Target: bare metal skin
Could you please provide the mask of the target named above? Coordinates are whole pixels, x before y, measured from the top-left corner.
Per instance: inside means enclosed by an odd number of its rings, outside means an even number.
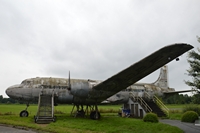
[[[94,80],[76,79],[70,79],[70,76],[68,79],[60,78],[53,78],[51,77],[47,78],[41,77],[26,79],[20,84],[9,87],[6,91],[6,94],[11,98],[28,102],[33,101],[37,101],[40,93],[46,93],[44,94],[54,95],[55,99],[55,102],[60,103],[71,103],[75,105],[95,105],[95,111],[98,112],[97,104],[98,104],[115,94],[126,88],[128,90],[132,90],[137,89],[140,85],[141,87],[139,88],[144,90],[149,91],[150,89],[162,92],[163,93],[162,89],[155,86],[161,86],[157,82],[153,84],[146,85],[148,84],[138,84],[132,85],[146,76],[153,72],[159,68],[170,62],[189,50],[193,48],[193,46],[186,44],[181,43],[179,44],[174,44],[166,46],[160,49],[155,52],[132,65],[118,73],[103,81]],[[166,92],[166,87],[165,90]]]

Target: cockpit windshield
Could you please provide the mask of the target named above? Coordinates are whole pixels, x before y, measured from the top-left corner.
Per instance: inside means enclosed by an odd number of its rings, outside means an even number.
[[[26,80],[24,80],[20,83],[24,85],[26,84]]]
[[[21,84],[26,85],[31,85],[32,82],[29,80],[25,80],[21,82]]]

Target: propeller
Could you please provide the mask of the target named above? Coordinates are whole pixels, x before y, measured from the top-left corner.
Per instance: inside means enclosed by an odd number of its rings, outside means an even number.
[[[68,84],[69,88],[67,89],[71,90],[71,86],[70,79],[70,72],[69,70],[69,75]]]

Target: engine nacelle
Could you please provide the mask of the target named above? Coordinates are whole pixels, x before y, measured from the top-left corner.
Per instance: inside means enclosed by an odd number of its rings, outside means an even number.
[[[87,97],[90,90],[92,89],[89,84],[87,80],[80,80],[78,81],[72,82],[71,84],[71,88],[70,93],[75,97],[79,97],[84,98],[85,97],[86,98]]]

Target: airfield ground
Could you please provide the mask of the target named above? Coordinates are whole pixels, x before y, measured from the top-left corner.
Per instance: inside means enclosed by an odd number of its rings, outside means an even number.
[[[45,124],[35,124],[34,121],[33,117],[35,114],[37,110],[37,105],[31,105],[29,108],[30,116],[26,118],[22,118],[18,116],[19,112],[25,108],[25,105],[12,105],[6,104],[8,105],[0,105],[0,123],[4,124],[20,126],[38,130],[42,131],[53,132],[59,132],[57,133],[68,132],[123,132],[152,133],[152,132],[157,133],[166,133],[171,132],[178,133],[182,133],[183,131],[176,127],[161,123],[162,122],[156,123],[148,123],[144,122],[140,119],[128,118],[122,118],[118,116],[117,115],[118,110],[121,106],[120,105],[104,106],[99,106],[99,108],[102,113],[102,117],[99,121],[88,119],[90,118],[75,118],[69,115],[72,108],[72,106],[70,105],[63,105],[55,107],[56,112],[57,120],[55,123]],[[181,108],[184,106],[174,105],[174,108],[170,107],[171,111],[172,109],[174,113],[169,116],[173,119],[180,119],[181,114]]]

